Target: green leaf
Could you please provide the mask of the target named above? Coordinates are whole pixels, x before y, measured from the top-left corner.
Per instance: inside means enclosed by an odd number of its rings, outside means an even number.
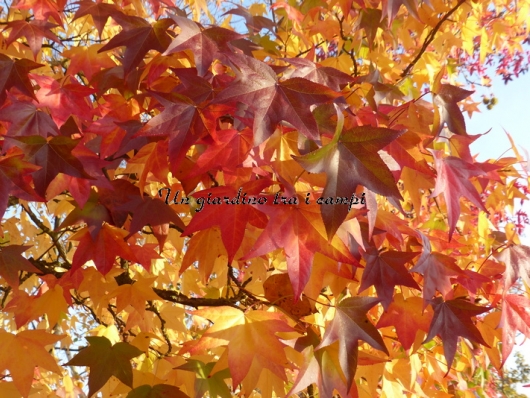
[[[90,367],[89,384],[89,397],[95,394],[101,388],[102,388],[111,376],[115,376],[122,382],[132,388],[133,378],[132,368],[130,360],[144,353],[142,351],[128,343],[122,342],[116,344],[112,346],[111,342],[106,337],[96,336],[85,337],[91,346],[82,350],[65,365],[72,366],[86,366]]]
[[[129,392],[126,398],[189,398],[189,396],[182,392],[178,387],[170,385],[164,384],[160,384],[153,386],[147,385],[143,385],[136,388]]]

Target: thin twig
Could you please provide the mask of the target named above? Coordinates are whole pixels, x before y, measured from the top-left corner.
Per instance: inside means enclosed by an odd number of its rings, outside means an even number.
[[[467,0],[459,0],[457,4],[451,10],[446,13],[429,33],[426,38],[423,44],[418,53],[411,63],[405,68],[401,75],[401,79],[408,75],[414,66],[419,60],[428,47],[434,39],[436,34],[441,27],[444,22],[448,20],[448,18]]]

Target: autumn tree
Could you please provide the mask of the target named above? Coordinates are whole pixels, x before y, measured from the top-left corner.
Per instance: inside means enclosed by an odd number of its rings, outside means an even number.
[[[511,156],[479,163],[468,146],[481,136],[466,129],[463,111],[478,118],[479,103],[470,84],[490,85],[492,70],[508,81],[526,71],[528,63],[530,1],[472,0],[310,0],[267,3],[208,3],[202,0],[81,0],[5,0],[1,7],[0,92],[0,316],[0,396],[14,397],[310,397],[453,397],[487,396],[492,387],[483,376],[487,369],[501,371],[519,332],[530,338],[530,249],[518,240],[528,219],[521,208],[528,196],[528,166],[514,142]]]

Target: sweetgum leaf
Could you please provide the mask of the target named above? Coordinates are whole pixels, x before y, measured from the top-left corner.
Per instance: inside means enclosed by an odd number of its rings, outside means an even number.
[[[178,387],[166,384],[159,384],[152,386],[147,384],[135,388],[128,393],[126,398],[189,398],[189,396],[180,390]]]
[[[449,224],[449,239],[450,241],[460,214],[460,197],[464,196],[480,209],[487,212],[477,190],[469,180],[473,176],[480,176],[485,173],[476,166],[453,156],[443,157],[442,151],[434,151],[435,167],[437,172],[436,183],[434,190],[429,197],[435,197],[443,193],[447,208]]]
[[[115,15],[119,12],[115,5],[110,3],[97,2],[93,2],[88,0],[83,0],[79,2],[79,7],[74,16],[73,21],[84,16],[91,16],[95,26],[97,29],[100,37],[107,21],[110,16]]]
[[[262,227],[266,227],[267,221],[265,215],[252,206],[247,204],[228,204],[223,200],[226,198],[230,201],[239,196],[240,197],[246,193],[255,197],[259,195],[264,188],[270,185],[269,181],[263,179],[243,185],[239,191],[231,187],[217,187],[199,192],[193,195],[196,199],[201,198],[205,201],[200,212],[196,212],[192,220],[183,232],[182,236],[188,236],[194,232],[215,226],[219,226],[222,236],[222,240],[228,255],[228,261],[231,262],[242,243],[246,228],[248,223]],[[219,197],[223,199],[221,204],[208,205],[206,201],[210,195],[213,197]]]
[[[530,247],[523,245],[513,245],[505,249],[501,252],[494,255],[499,262],[503,262],[506,266],[506,270],[503,277],[505,290],[508,290],[516,281],[520,276],[526,284],[530,287]]]
[[[355,368],[351,362],[353,358],[356,362],[356,358],[351,356],[357,352],[359,340],[365,341],[373,347],[389,355],[388,351],[381,336],[374,325],[367,319],[367,312],[381,301],[379,299],[371,297],[357,297],[344,298],[337,306],[335,316],[326,330],[322,340],[316,350],[326,347],[337,341],[339,342],[339,360],[341,369],[346,377],[348,391],[353,381],[353,377],[355,372]]]
[[[401,293],[395,295],[392,301],[377,323],[376,327],[378,328],[390,326],[394,326],[400,343],[405,350],[408,350],[414,342],[418,330],[422,330],[427,333],[431,323],[433,313],[429,306],[424,312],[422,305],[422,300],[418,297],[409,297],[406,301]]]
[[[26,200],[39,200],[39,197],[32,187],[30,174],[40,169],[40,167],[23,160],[24,156],[23,152],[18,148],[11,148],[4,156],[0,155],[0,218],[3,218],[4,214],[7,209],[10,193],[17,190],[23,194],[18,193],[17,196]]]
[[[31,70],[44,66],[42,65],[26,59],[16,60],[14,61],[4,54],[0,54],[0,103],[2,103],[6,96],[6,90],[8,90],[12,87],[16,87],[22,93],[36,100],[34,92],[33,86],[29,79],[28,74]]]
[[[424,278],[423,287],[424,308],[427,304],[427,301],[432,299],[437,289],[445,298],[452,290],[451,278],[466,274],[457,266],[455,258],[436,252],[432,252],[429,240],[425,235],[421,234],[424,250],[421,256],[414,267],[408,272],[416,272],[422,274]]]
[[[0,369],[4,370],[8,369],[15,385],[17,389],[23,397],[28,397],[34,377],[36,366],[42,367],[55,373],[60,375],[62,371],[53,357],[46,348],[66,336],[62,335],[56,335],[48,333],[43,330],[27,330],[14,334],[7,332],[2,329],[0,332]]]
[[[482,337],[479,331],[470,317],[475,316],[490,310],[490,307],[480,307],[460,298],[444,301],[439,297],[431,301],[434,311],[433,319],[427,336],[425,342],[432,340],[436,335],[440,336],[443,342],[444,355],[446,359],[449,373],[455,355],[457,342],[459,336],[464,337],[475,342],[483,345],[489,347]]]
[[[29,22],[22,20],[10,21],[4,30],[11,29],[11,30],[5,44],[8,46],[18,38],[25,37],[34,56],[34,60],[41,49],[43,38],[54,41],[58,44],[59,39],[51,30],[59,25],[57,25],[41,20],[33,20]]]
[[[186,50],[191,50],[195,58],[195,63],[200,76],[204,76],[214,59],[220,58],[223,53],[231,51],[227,43],[244,37],[231,30],[215,26],[204,30],[201,25],[189,19],[177,16],[172,16],[173,20],[178,24],[181,29],[181,33],[173,40],[163,55],[171,54]]]
[[[29,249],[32,246],[10,245],[5,247],[0,248],[0,275],[7,281],[10,286],[18,287],[19,283],[19,271],[34,272],[39,272],[39,270],[32,265],[26,258],[22,256],[22,253]]]
[[[517,333],[520,332],[530,339],[530,299],[519,295],[507,294],[504,298],[502,306],[502,312],[500,324],[499,326],[502,327],[502,364],[504,364],[512,351]]]
[[[261,234],[252,248],[241,260],[245,260],[266,254],[280,248],[284,249],[287,260],[287,267],[294,293],[295,301],[299,298],[310,277],[315,252],[319,252],[332,259],[356,266],[360,266],[348,250],[345,244],[336,236],[328,242],[318,209],[316,205],[273,205],[258,206],[259,210],[270,216],[266,229]]]
[[[168,28],[175,23],[170,19],[161,19],[155,22],[152,26],[144,18],[130,16],[118,18],[125,28],[119,34],[115,36],[103,47],[97,52],[102,52],[110,50],[117,47],[126,46],[123,62],[124,71],[126,75],[135,67],[139,65],[143,60],[147,52],[152,49],[160,52],[164,52],[171,42],[171,38],[167,32]]]
[[[439,135],[445,123],[452,133],[460,135],[467,135],[464,117],[458,106],[458,102],[463,100],[475,92],[471,91],[447,84],[441,84],[438,92],[434,94],[434,104],[439,108],[435,116],[439,118],[433,126],[435,135]],[[415,0],[406,0],[410,2]]]
[[[91,179],[92,178],[85,170],[84,166],[79,159],[71,153],[80,142],[64,136],[58,136],[47,139],[41,136],[30,136],[24,137],[11,138],[19,143],[16,144],[24,149],[27,155],[27,160],[36,165],[42,168],[34,173],[35,190],[44,197],[46,193],[46,189],[59,173],[63,173],[75,177]]]
[[[349,199],[359,186],[364,186],[373,192],[398,200],[402,199],[393,176],[389,169],[377,152],[401,135],[401,132],[392,129],[367,126],[360,126],[343,131],[339,138],[320,148],[303,156],[293,158],[307,170],[312,173],[326,172],[326,184],[322,196],[335,198],[340,197]],[[332,237],[345,219],[348,213],[348,206],[340,205],[322,205],[321,210],[328,237]]]
[[[363,272],[359,292],[361,292],[371,286],[376,286],[377,295],[386,310],[391,303],[394,295],[394,287],[398,285],[419,289],[419,287],[410,274],[405,266],[406,263],[410,261],[420,253],[408,252],[388,251],[381,254],[375,247],[370,247],[363,255],[366,261],[367,265]]]
[[[89,342],[89,346],[82,350],[65,365],[71,366],[86,366],[90,367],[90,372],[88,384],[89,388],[89,397],[93,396],[99,389],[103,387],[110,377],[114,376],[127,386],[132,387],[133,379],[132,365],[129,360],[144,353],[142,351],[128,343],[120,342],[112,345],[108,338],[100,336],[89,336],[85,338]]]
[[[231,55],[230,60],[234,65],[234,69],[237,79],[217,96],[216,102],[237,101],[247,104],[254,110],[254,144],[259,145],[273,133],[278,123],[285,121],[291,123],[300,133],[313,140],[318,140],[318,128],[310,109],[311,105],[326,102],[336,98],[340,95],[327,87],[302,78],[294,78],[280,81],[271,67],[262,62],[250,57]]]
[[[193,314],[215,322],[202,336],[199,340],[190,341],[180,350],[179,355],[188,352],[192,354],[223,345],[227,343],[228,355],[228,360],[233,386],[237,386],[244,378],[250,370],[253,360],[261,367],[265,367],[282,379],[285,379],[285,370],[289,365],[284,349],[285,346],[275,334],[279,332],[289,332],[294,330],[285,321],[282,314],[257,310],[244,313],[237,309],[230,307],[219,307],[196,310]]]

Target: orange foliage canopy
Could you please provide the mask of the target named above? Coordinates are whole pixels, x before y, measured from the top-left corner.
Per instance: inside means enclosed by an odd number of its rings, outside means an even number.
[[[518,331],[530,338],[529,249],[518,241],[527,219],[520,207],[528,197],[528,165],[512,143],[515,156],[478,162],[468,148],[479,136],[467,131],[463,114],[479,110],[468,87],[460,87],[463,80],[489,85],[488,64],[507,81],[526,70],[530,1],[468,0],[308,0],[271,3],[211,4],[201,0],[117,0],[111,1],[9,0],[1,7],[0,86],[0,319],[0,395],[12,397],[246,397],[318,396],[322,397],[427,396],[494,396],[491,374],[499,371],[512,350]]]

